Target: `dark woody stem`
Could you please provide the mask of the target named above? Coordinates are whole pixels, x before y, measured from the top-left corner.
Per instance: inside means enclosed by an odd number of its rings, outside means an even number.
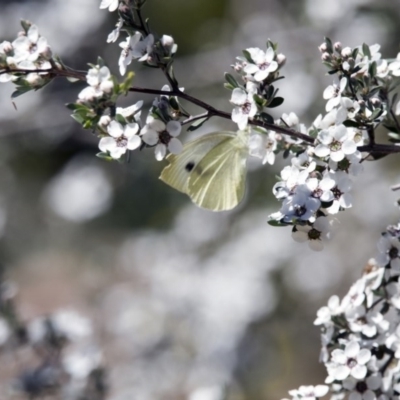
[[[195,120],[206,117],[210,118],[214,116],[226,119],[231,120],[231,114],[221,110],[219,110],[204,102],[181,91],[177,88],[170,91],[166,91],[135,87],[131,87],[129,90],[133,92],[148,94],[171,96],[179,97],[192,103],[208,111],[198,116],[191,117]],[[293,130],[291,129],[257,120],[249,120],[250,125],[261,127],[302,140],[310,144],[314,144],[314,139],[307,135]],[[184,121],[185,124],[191,122]]]
[[[128,91],[139,93],[156,95],[175,96],[181,98],[206,110],[204,113],[190,117],[182,122],[182,126],[200,119],[205,118],[218,117],[231,120],[231,114],[227,112],[217,109],[201,100],[182,92],[177,86],[170,91],[166,91],[155,89],[136,87],[131,87]],[[86,72],[74,70],[65,67],[61,69],[54,68],[50,69],[38,69],[34,70],[20,69],[12,69],[8,68],[0,71],[0,75],[7,73],[23,75],[27,75],[31,73],[46,73],[50,78],[63,77],[73,78],[82,81],[86,81]],[[298,139],[310,145],[315,145],[315,139],[307,135],[289,128],[258,120],[249,120],[249,125],[260,127]],[[358,147],[359,152],[366,152],[378,154],[391,154],[400,153],[400,146],[371,143],[367,145]],[[167,80],[171,83],[172,79],[166,70],[163,70],[165,76],[171,78]]]

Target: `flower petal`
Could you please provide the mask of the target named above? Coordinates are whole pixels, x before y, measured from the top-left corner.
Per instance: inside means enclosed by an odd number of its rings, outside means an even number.
[[[171,139],[168,145],[168,149],[171,153],[176,154],[177,154],[181,153],[183,149],[183,146],[179,139],[173,138],[171,138]]]

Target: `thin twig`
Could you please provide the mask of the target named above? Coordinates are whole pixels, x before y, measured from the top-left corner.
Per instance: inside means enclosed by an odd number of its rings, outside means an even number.
[[[206,110],[205,113],[190,117],[182,123],[187,124],[194,121],[208,116],[210,117],[217,116],[221,118],[231,120],[231,114],[227,112],[217,109],[201,100],[194,97],[183,92],[178,88],[168,91],[155,89],[136,87],[131,87],[128,91],[146,94],[172,96],[177,96],[198,106]],[[12,73],[13,74],[23,74],[27,75],[31,73],[46,73],[53,78],[60,77],[72,78],[83,81],[86,81],[86,72],[73,70],[69,68],[61,69],[38,69],[34,70],[26,69],[12,69],[8,68],[0,71],[0,74]],[[249,125],[257,126],[299,139],[313,146],[315,140],[311,137],[295,130],[263,121],[255,120],[249,120]],[[386,154],[393,154],[400,153],[400,146],[371,143],[367,145],[358,147],[359,152],[364,152]],[[166,71],[166,76],[170,75]]]

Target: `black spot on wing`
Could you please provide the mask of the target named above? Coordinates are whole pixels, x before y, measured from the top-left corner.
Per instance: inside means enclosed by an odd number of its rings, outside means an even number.
[[[195,166],[195,163],[193,162],[188,162],[185,166],[185,170],[189,172],[191,172]]]

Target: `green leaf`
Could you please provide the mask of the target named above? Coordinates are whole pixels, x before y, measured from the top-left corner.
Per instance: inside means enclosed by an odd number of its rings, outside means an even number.
[[[378,118],[382,115],[383,111],[384,110],[380,108],[376,108],[378,109],[375,109],[372,113],[370,117],[370,120],[374,120]]]
[[[369,58],[371,58],[371,54],[369,46],[367,44],[363,43],[362,48],[363,54]]]
[[[266,91],[265,98],[268,100],[273,97],[274,93],[275,90],[273,85],[269,85]]]
[[[355,48],[354,50],[353,48],[352,54],[352,58],[355,59],[356,59],[359,52],[359,48]],[[359,68],[361,68],[360,66]]]
[[[230,74],[229,73],[225,73],[225,79],[228,83],[229,84],[235,88],[239,87],[239,85],[235,78]]]
[[[23,29],[25,32],[26,33],[27,33],[32,24],[30,21],[26,20],[21,20],[21,25]]]
[[[232,91],[233,90],[236,88],[234,87],[228,83],[224,83],[224,88],[225,88]]]
[[[338,71],[338,69],[334,69],[336,70],[332,70],[328,71],[329,76],[330,75],[333,75],[337,73]],[[327,65],[326,63],[325,65]]]
[[[249,52],[247,50],[243,50],[243,54],[247,61],[251,63],[254,63]]]
[[[115,116],[115,120],[121,124],[125,125],[126,124],[126,120],[125,117],[121,116],[123,115],[117,114]]]
[[[267,107],[270,108],[274,108],[279,106],[284,102],[284,98],[280,97],[275,97],[268,105]]]
[[[331,40],[329,39],[331,38],[325,37],[324,39],[327,46],[327,51],[328,53],[332,53],[333,51],[333,45]]]
[[[333,200],[329,202],[321,202],[321,207],[324,208],[328,208],[332,206],[333,204]]]
[[[254,93],[253,98],[257,105],[261,107],[262,108],[266,105],[267,101],[263,98],[256,94],[255,95]]]
[[[278,49],[278,45],[277,43],[273,43],[269,38],[266,44],[267,49],[268,48],[271,47],[276,53],[277,47]]]
[[[11,98],[16,98],[32,90],[34,90],[33,89],[29,87],[25,87],[19,86],[17,90],[12,93]]]
[[[359,125],[361,124],[357,122],[352,120],[346,120],[342,123],[347,127],[351,127],[364,129]]]
[[[113,159],[108,153],[100,152],[96,154],[96,158],[97,157],[104,160],[109,161],[113,161]]]
[[[205,117],[198,120],[197,120],[188,127],[187,131],[194,131],[202,126],[209,118],[210,117]]]
[[[273,220],[268,220],[267,223],[272,226],[277,227],[286,227],[290,225],[290,224],[280,221],[274,220]]]
[[[78,114],[72,114],[71,117],[77,122],[82,125],[85,120],[85,118]]]
[[[175,110],[179,110],[180,108],[180,106],[177,99],[175,99],[177,98],[172,96],[172,97],[169,98],[169,103],[171,107]]]
[[[289,149],[285,149],[285,151],[284,151],[282,156],[285,160],[286,159],[290,156],[290,151]]]
[[[371,77],[375,77],[377,73],[377,66],[375,61],[371,63],[368,70],[369,74]]]
[[[259,113],[259,117],[264,121],[267,123],[272,124],[274,124],[274,120],[272,116],[269,114],[264,112],[260,112],[262,113]]]
[[[383,125],[386,129],[390,131],[388,134],[388,136],[395,135],[400,134],[400,132],[399,128],[395,125],[384,123]],[[392,136],[394,137],[396,136]]]

